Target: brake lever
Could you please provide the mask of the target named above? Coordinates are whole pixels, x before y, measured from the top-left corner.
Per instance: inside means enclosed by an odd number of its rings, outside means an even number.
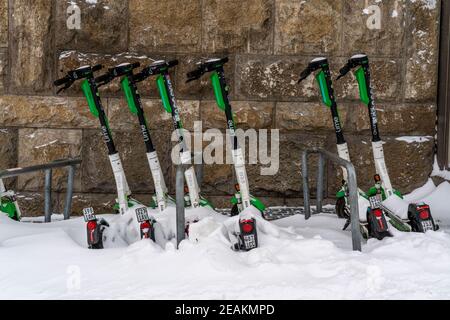
[[[301,72],[300,77],[297,83],[299,83],[307,78],[312,72],[310,68],[307,68]]]
[[[197,69],[187,73],[187,78],[186,83],[199,79],[204,73],[203,68],[199,68]]]
[[[339,70],[340,75],[339,73],[339,75],[336,79],[336,81],[343,77],[351,70],[351,67],[348,63],[343,67]]]
[[[72,85],[74,81],[68,81],[70,82],[66,82],[64,86],[58,89],[59,90],[55,93],[58,94],[63,91],[67,89]]]
[[[142,81],[146,79],[149,76],[147,76],[141,72],[140,73],[132,75],[133,82],[137,83]]]
[[[112,75],[108,72],[104,74],[99,76],[100,77],[95,78],[95,82],[97,87],[100,87],[107,84],[113,80],[113,79]]]

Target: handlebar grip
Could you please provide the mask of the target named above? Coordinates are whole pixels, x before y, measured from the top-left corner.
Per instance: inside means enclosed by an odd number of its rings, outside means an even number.
[[[308,69],[303,70],[300,75],[300,79],[299,82],[307,78],[311,73],[311,72],[310,68],[306,68]]]
[[[147,75],[142,72],[138,73],[134,75],[133,76],[133,81],[137,83],[138,82],[140,82],[146,79],[147,77]]]
[[[67,76],[64,77],[56,80],[52,83],[56,86],[59,86],[65,84],[70,81],[69,77]]]
[[[203,73],[201,68],[194,70],[189,72],[186,74],[187,78],[186,82],[189,82],[200,78],[202,75]]]
[[[339,70],[339,76],[335,79],[338,80],[343,77],[351,70],[351,66],[348,64],[347,64]]]
[[[134,69],[140,67],[140,62],[135,62],[131,64],[131,68]]]
[[[178,65],[179,61],[176,59],[169,61],[167,64],[169,68],[173,67],[177,65]]]
[[[104,82],[108,81],[109,83],[111,76],[109,72],[108,72],[95,78],[95,82],[98,83]]]
[[[92,68],[92,72],[95,72],[103,68],[103,65],[101,64],[96,64],[98,65],[94,65]]]

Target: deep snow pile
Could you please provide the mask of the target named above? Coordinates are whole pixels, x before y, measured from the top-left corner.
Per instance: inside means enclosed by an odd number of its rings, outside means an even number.
[[[160,222],[160,231],[173,240],[154,243],[148,240],[137,241],[137,226],[131,213],[122,217],[115,215],[102,215],[110,224],[104,250],[87,250],[85,224],[82,217],[48,224],[15,222],[0,214],[0,298],[71,298],[94,299],[102,298],[183,299],[299,299],[304,298],[329,299],[352,298],[356,299],[387,298],[409,299],[450,298],[450,211],[446,208],[450,194],[450,184],[444,183],[436,187],[429,181],[425,186],[404,198],[408,201],[424,200],[430,204],[433,215],[440,220],[441,230],[424,234],[394,232],[394,237],[380,241],[371,239],[363,246],[363,253],[351,251],[351,236],[349,231],[341,231],[344,220],[337,219],[335,215],[325,214],[316,215],[306,222],[301,214],[269,223],[258,217],[260,247],[249,252],[236,253],[230,249],[230,229],[237,227],[237,217],[228,218],[206,209],[186,211],[188,221],[201,220],[190,225],[190,239],[182,242],[179,251],[174,246],[175,209],[171,207],[161,214],[152,212]]]

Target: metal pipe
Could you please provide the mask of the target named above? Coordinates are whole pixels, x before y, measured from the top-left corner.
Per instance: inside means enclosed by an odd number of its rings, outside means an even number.
[[[44,212],[45,222],[51,222],[52,206],[52,169],[58,168],[69,167],[67,192],[66,197],[66,203],[63,214],[64,214],[64,219],[69,219],[71,211],[73,188],[76,165],[81,164],[81,158],[69,158],[67,159],[62,159],[53,161],[49,163],[32,166],[21,168],[14,168],[0,171],[0,182],[2,178],[7,178],[16,177],[22,175],[41,171],[45,171],[45,181],[44,192],[45,196],[44,203]]]
[[[44,194],[45,192],[44,206],[45,222],[51,222],[52,207],[51,202],[52,202],[51,198],[52,186],[52,169],[46,169],[45,172],[45,179]]]
[[[322,212],[323,193],[324,191],[324,178],[325,160],[325,156],[321,153],[319,153],[318,170],[317,180],[316,205],[316,212],[318,213]]]
[[[0,171],[0,178],[6,178],[15,177],[22,174],[31,173],[44,170],[51,169],[59,168],[68,166],[77,165],[81,163],[81,158],[75,158],[73,159],[66,159],[58,160],[45,164],[38,165],[21,168],[16,168],[8,169]]]
[[[311,214],[310,207],[310,199],[308,170],[308,154],[316,153],[323,156],[319,156],[319,178],[323,181],[323,171],[320,177],[320,168],[324,166],[324,158],[328,159],[338,164],[346,169],[348,176],[347,181],[349,188],[349,192],[348,201],[350,206],[351,216],[352,248],[356,251],[361,251],[361,236],[359,227],[358,189],[355,169],[352,163],[343,159],[332,153],[319,148],[309,148],[311,149],[304,150],[302,154],[302,166],[304,203],[305,207],[305,219],[309,219]],[[321,206],[320,202],[323,201],[318,194],[318,207]],[[318,192],[319,190],[319,180],[318,182]]]
[[[72,205],[73,188],[75,172],[75,165],[73,165],[68,168],[68,174],[67,187],[65,203],[64,211],[63,216],[64,214],[64,220],[66,220],[70,218],[71,211]]]
[[[176,172],[176,235],[177,249],[180,243],[185,237],[185,218],[184,195],[184,176],[185,166],[181,165],[177,165]]]
[[[305,218],[306,220],[310,218],[311,214],[310,209],[310,203],[309,184],[308,163],[308,150],[305,150],[302,155],[302,167],[303,187],[304,202]]]

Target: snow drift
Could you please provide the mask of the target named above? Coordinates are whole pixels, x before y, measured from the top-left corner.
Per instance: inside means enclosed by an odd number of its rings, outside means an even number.
[[[237,217],[226,217],[207,209],[186,211],[187,220],[201,220],[190,225],[190,238],[182,242],[178,251],[173,240],[155,243],[149,240],[138,240],[133,232],[133,216],[101,215],[111,223],[104,250],[87,250],[84,219],[79,218],[47,224],[15,222],[2,215],[0,221],[0,298],[51,299],[301,299],[450,299],[450,236],[448,232],[450,217],[447,207],[450,184],[444,183],[436,187],[429,182],[422,188],[405,197],[406,202],[423,200],[429,203],[434,216],[439,220],[441,231],[423,234],[395,232],[394,237],[380,241],[372,239],[363,245],[363,252],[351,252],[351,233],[341,230],[345,221],[330,214],[319,214],[306,221],[302,215],[296,215],[273,222],[264,221],[253,211],[248,214],[256,215],[259,231],[260,247],[249,252],[235,252],[230,249],[229,230],[236,226]],[[162,213],[149,212],[156,215],[166,236],[174,232],[174,207]]]

